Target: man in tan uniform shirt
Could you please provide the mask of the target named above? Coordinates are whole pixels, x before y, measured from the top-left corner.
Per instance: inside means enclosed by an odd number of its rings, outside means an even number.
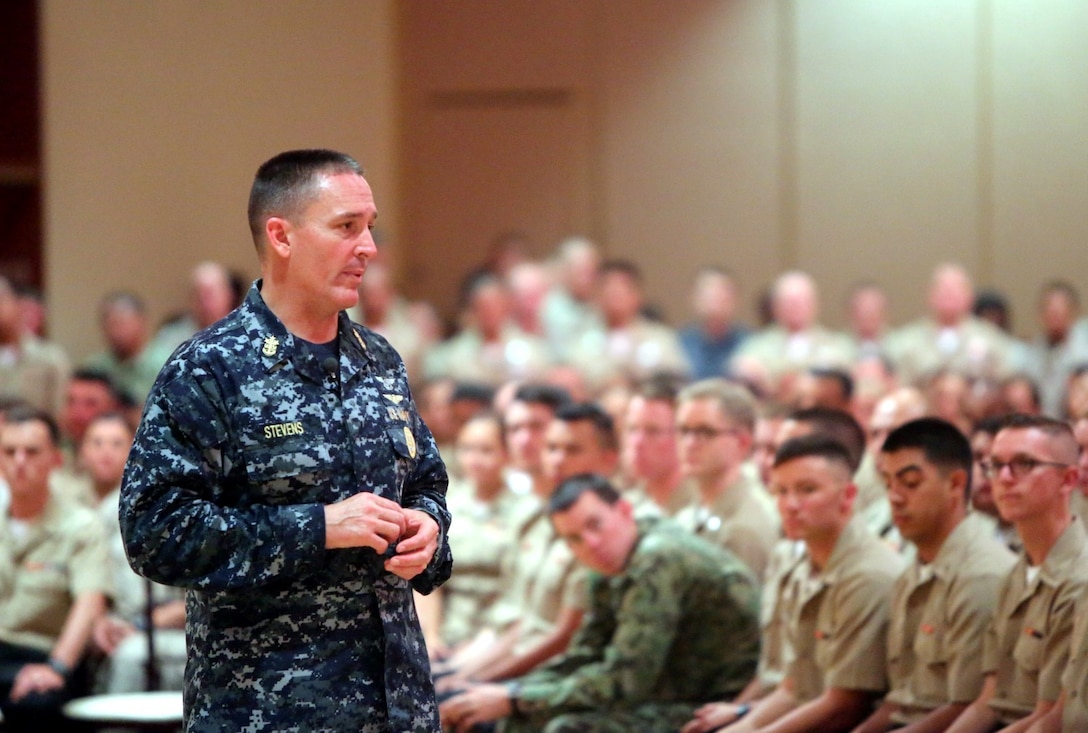
[[[6,413],[0,432],[0,471],[8,482],[11,497],[6,511],[0,511],[0,704],[8,731],[47,730],[70,730],[74,724],[61,715],[60,708],[69,698],[87,693],[83,663],[95,622],[103,615],[112,588],[105,530],[91,510],[51,494],[48,475],[60,465],[59,430],[49,413],[31,408],[14,408]]]
[[[685,387],[678,396],[677,427],[680,460],[683,473],[694,480],[698,489],[697,500],[674,516],[678,523],[735,554],[761,579],[765,572],[774,545],[780,535],[779,522],[772,505],[755,472],[742,470],[751,451],[755,421],[755,401],[746,388],[723,379],[706,379]]]
[[[809,435],[787,441],[777,450],[771,485],[787,536],[801,537],[806,547],[790,573],[779,608],[787,622],[787,639],[791,652],[784,681],[769,695],[755,704],[749,712],[742,707],[739,720],[723,730],[736,733],[772,730],[777,733],[828,730],[858,723],[870,712],[872,699],[886,690],[885,653],[889,593],[904,564],[900,557],[871,533],[853,515],[854,489],[850,456],[841,444],[822,435]],[[702,708],[682,731],[692,733],[714,729],[721,721]]]
[[[854,733],[882,733],[892,726],[910,725],[910,731],[944,731],[982,691],[982,645],[996,605],[998,590],[1015,561],[1014,555],[998,540],[982,517],[968,513],[973,457],[969,441],[954,425],[938,418],[922,418],[902,424],[888,435],[882,446],[881,474],[888,491],[893,519],[903,538],[914,544],[916,559],[894,585],[888,641],[888,672],[891,688],[882,706]]]
[[[1080,521],[1071,516],[1068,499],[1076,486],[1078,447],[1068,424],[1045,417],[1013,415],[997,433],[990,450],[989,471],[993,481],[993,494],[1002,516],[1016,525],[1025,550],[1002,586],[993,622],[987,634],[983,666],[987,675],[982,692],[949,730],[955,733],[983,733],[1002,723],[1010,730],[1024,730],[1051,711],[1060,695],[1062,674],[1068,662],[1075,603],[1088,586],[1088,538]]]

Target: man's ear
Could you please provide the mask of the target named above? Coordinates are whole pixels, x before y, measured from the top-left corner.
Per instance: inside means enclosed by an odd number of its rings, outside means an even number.
[[[267,247],[273,253],[286,259],[290,256],[290,239],[291,225],[289,221],[280,217],[269,217],[265,224],[265,234]]]

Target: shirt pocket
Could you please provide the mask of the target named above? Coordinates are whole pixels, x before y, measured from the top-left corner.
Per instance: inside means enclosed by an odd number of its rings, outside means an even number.
[[[1045,629],[1038,629],[1032,626],[1024,626],[1014,646],[1012,655],[1018,667],[1027,678],[1032,686],[1037,682],[1039,673],[1043,665],[1046,633]]]
[[[247,490],[255,492],[252,501],[274,505],[313,502],[324,502],[334,499],[332,481],[332,460],[322,442],[310,439],[300,439],[250,447],[243,452],[248,482]]]
[[[915,637],[913,648],[918,668],[913,675],[918,696],[923,699],[944,701],[948,698],[947,677],[951,655],[947,639],[942,628],[938,625],[923,623]]]

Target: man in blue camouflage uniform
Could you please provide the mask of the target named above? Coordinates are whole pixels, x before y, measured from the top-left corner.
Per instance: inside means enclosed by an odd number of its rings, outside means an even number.
[[[130,561],[138,572],[162,583],[186,587],[189,655],[184,690],[186,731],[265,731],[401,733],[440,729],[426,652],[414,610],[412,589],[428,593],[448,577],[452,563],[445,537],[450,522],[444,499],[447,477],[432,436],[417,414],[401,359],[383,338],[350,321],[342,311],[356,302],[359,282],[375,249],[370,230],[377,215],[371,190],[355,161],[343,154],[319,150],[282,153],[260,167],[250,197],[249,218],[263,273],[239,309],[179,347],[160,374],[149,397],[124,477],[120,508],[121,527]]]
[[[703,701],[737,695],[755,671],[759,648],[758,587],[748,568],[730,553],[658,516],[635,520],[632,507],[605,478],[584,473],[562,482],[550,500],[549,509],[556,532],[567,541],[578,561],[592,570],[589,605],[585,618],[565,654],[537,670],[506,684],[480,684],[441,704],[443,722],[461,733],[484,721],[505,718],[503,733],[622,733],[671,733],[680,727]]]

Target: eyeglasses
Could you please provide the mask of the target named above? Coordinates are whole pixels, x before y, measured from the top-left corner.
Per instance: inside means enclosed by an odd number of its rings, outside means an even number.
[[[719,429],[706,426],[677,426],[676,432],[680,438],[694,438],[699,441],[707,441],[725,434],[734,434],[740,431],[734,428],[723,428]]]
[[[1014,480],[1022,478],[1036,469],[1043,466],[1061,468],[1068,468],[1070,464],[1051,461],[1045,461],[1023,456],[1016,456],[1009,461],[989,460],[982,463],[983,472],[990,479],[996,478],[1004,468],[1008,467]]]

